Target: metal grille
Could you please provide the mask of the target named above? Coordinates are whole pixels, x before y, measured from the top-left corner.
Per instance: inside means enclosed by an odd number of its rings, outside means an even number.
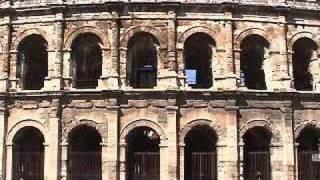
[[[159,152],[135,152],[134,155],[134,165],[132,179],[129,180],[160,180],[160,156]]]
[[[215,152],[193,152],[192,155],[192,161],[191,170],[192,180],[216,180],[217,178],[217,156]]]
[[[259,152],[248,152],[245,154],[244,171],[244,176],[246,180],[254,180],[258,179],[265,180],[269,180],[271,179],[270,160],[270,153],[267,151],[263,151]]]
[[[68,180],[100,180],[102,179],[101,156],[101,152],[70,152],[68,155],[69,159],[68,164]]]
[[[44,173],[43,175],[44,169],[44,153],[42,152],[14,152],[13,157],[13,180],[43,180],[44,178]]]
[[[312,154],[319,154],[315,151],[303,151],[298,153],[298,179],[301,180],[319,180],[320,178],[320,162],[312,161]]]

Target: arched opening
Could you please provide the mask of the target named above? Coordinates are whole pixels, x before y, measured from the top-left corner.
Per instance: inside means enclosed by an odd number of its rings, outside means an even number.
[[[240,68],[241,72],[240,71],[241,84],[246,86],[248,89],[265,90],[267,89],[266,85],[264,67],[264,61],[266,57],[266,51],[269,47],[269,42],[262,37],[258,35],[251,35],[247,37],[241,42]]]
[[[69,136],[68,157],[68,180],[102,180],[102,168],[101,149],[102,151],[101,144],[102,140],[100,135],[95,128],[83,125],[76,128],[71,132]]]
[[[298,179],[301,180],[319,180],[320,178],[320,155],[319,157],[320,151],[320,130],[319,128],[311,127],[309,126],[302,130],[299,137],[298,137],[297,141],[299,144],[297,151],[298,149]]]
[[[48,54],[47,50],[48,44],[44,38],[39,35],[30,35],[22,40],[18,47],[17,75],[20,80],[20,88],[27,90],[39,90],[44,87],[44,81],[46,76],[48,76]]]
[[[159,49],[159,44],[153,35],[145,32],[140,32],[136,34],[129,40],[127,54],[127,76],[130,86],[137,88],[152,88],[157,85],[157,65]]]
[[[42,133],[37,129],[33,127],[25,127],[18,131],[13,140],[13,146],[12,153],[13,157],[12,178],[14,180],[44,180],[44,137]]]
[[[191,36],[185,41],[184,48],[185,75],[186,75],[188,85],[193,88],[208,88],[212,87],[213,82],[212,77],[212,68],[213,52],[213,48],[216,46],[214,41],[211,37],[206,34],[202,33],[196,33]]]
[[[256,179],[271,180],[271,173],[270,156],[270,152],[271,134],[269,131],[262,127],[254,127],[246,132],[243,137],[244,143],[244,179],[249,180]]]
[[[71,54],[72,62],[73,86],[79,89],[95,89],[98,85],[98,79],[100,78],[102,71],[102,50],[101,48],[102,44],[101,40],[97,35],[90,33],[85,33],[78,36],[73,42],[71,47],[72,49]]]
[[[217,180],[217,155],[216,150],[217,136],[213,129],[208,126],[196,126],[189,131],[185,138],[185,165],[184,163],[185,169],[185,180]]]
[[[137,127],[128,134],[126,138],[127,147],[126,152],[126,160],[127,180],[160,180],[160,148],[159,146],[160,142],[160,138],[158,134],[152,129],[147,127]]]
[[[311,72],[310,71],[309,66],[310,68],[310,63],[312,59],[315,55],[318,48],[316,43],[312,40],[308,38],[301,38],[294,43],[293,48],[293,53],[292,57],[293,65],[294,85],[296,90],[308,91],[313,89],[312,81],[313,81]]]

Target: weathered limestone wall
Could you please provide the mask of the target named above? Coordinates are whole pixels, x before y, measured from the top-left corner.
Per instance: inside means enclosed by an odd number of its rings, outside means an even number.
[[[253,127],[263,127],[272,133],[271,153],[272,169],[272,179],[287,180],[297,179],[296,140],[303,128],[310,126],[320,127],[319,97],[320,81],[318,52],[315,52],[310,68],[313,78],[314,91],[308,93],[294,91],[293,85],[292,49],[294,42],[303,37],[313,39],[320,47],[319,32],[320,21],[314,16],[314,11],[306,11],[307,17],[296,12],[298,8],[286,11],[261,7],[245,7],[241,9],[240,5],[231,6],[199,5],[182,6],[181,4],[131,5],[104,4],[98,7],[89,5],[78,6],[74,4],[67,7],[60,4],[46,8],[25,8],[27,0],[11,6],[5,2],[0,4],[5,10],[0,10],[0,171],[0,175],[7,180],[12,180],[12,142],[16,133],[24,127],[31,126],[40,130],[45,138],[45,180],[67,179],[68,145],[68,135],[75,128],[82,125],[93,127],[101,134],[103,180],[126,180],[126,135],[134,128],[144,126],[154,129],[160,136],[161,162],[160,166],[161,180],[184,180],[184,138],[191,128],[200,125],[210,126],[218,136],[217,150],[218,154],[218,180],[243,180],[243,134]],[[151,33],[159,42],[158,74],[157,87],[150,89],[134,89],[128,85],[126,74],[127,62],[126,55],[128,43],[133,36],[140,32]],[[34,34],[42,36],[48,42],[49,69],[44,88],[38,91],[21,90],[16,72],[18,46],[26,37]],[[96,89],[80,90],[73,86],[71,58],[72,42],[83,33],[92,33],[100,37],[103,57],[102,74]],[[212,67],[213,71],[213,88],[196,90],[188,87],[184,73],[184,42],[194,33],[205,33],[215,41],[216,45],[213,49]],[[264,67],[268,91],[250,91],[240,86],[240,44],[248,35],[258,35],[266,39],[270,44],[265,57]]]

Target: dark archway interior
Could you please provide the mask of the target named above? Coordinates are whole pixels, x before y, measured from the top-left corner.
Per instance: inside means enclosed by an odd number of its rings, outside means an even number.
[[[245,179],[251,180],[252,179],[264,179],[269,180],[271,179],[271,175],[270,152],[271,134],[269,131],[262,127],[256,127],[247,131],[243,137],[244,141],[244,175]]]
[[[312,40],[308,38],[301,38],[294,43],[293,50],[293,54],[292,58],[293,62],[293,69],[294,81],[295,89],[300,90],[308,91],[313,89],[312,84],[312,76],[309,70],[309,67],[313,52],[317,50],[318,48],[316,43]]]
[[[40,90],[44,86],[44,82],[45,78],[48,74],[48,57],[47,48],[48,44],[44,38],[38,35],[30,35],[24,39],[21,43],[18,48],[18,52],[17,73],[17,77],[21,79],[21,88],[28,90]]]
[[[298,144],[299,142],[299,146],[298,150],[301,151],[317,151],[319,150],[320,142],[320,130],[319,128],[311,127],[307,127],[301,131],[300,135],[297,140]]]
[[[269,43],[265,39],[258,35],[251,35],[247,37],[241,42],[241,55],[240,57],[241,79],[244,83],[247,88],[250,89],[265,90],[266,88],[265,76],[264,69],[263,65],[265,57],[265,49],[269,47]]]
[[[102,71],[102,51],[101,47],[102,43],[100,38],[94,34],[89,33],[85,33],[76,38],[72,44],[71,49],[72,47],[72,54],[71,52],[72,57],[73,69],[74,84],[76,88],[83,89],[96,88],[98,85],[98,79],[100,78]]]
[[[137,88],[153,88],[157,83],[157,58],[158,54],[157,54],[159,50],[157,48],[159,45],[158,41],[150,33],[141,32],[136,34],[129,40],[127,54],[127,77],[130,82],[130,86]]]
[[[101,144],[102,140],[100,135],[95,128],[90,127],[85,125],[78,127],[72,131],[70,135],[69,136],[69,144],[70,150],[80,152],[97,152],[101,151]]]
[[[211,65],[213,58],[213,54],[212,49],[216,46],[214,41],[211,37],[206,34],[202,33],[196,33],[188,38],[185,42],[184,49],[184,57],[186,74],[189,86],[193,88],[208,88],[212,87],[213,80],[212,79],[212,65]],[[195,72],[196,78],[191,78],[194,74],[194,70]]]
[[[196,126],[189,131],[185,138],[185,176],[187,180],[195,180],[200,178],[204,180],[215,179],[217,178],[217,157],[216,150],[217,136],[215,132],[211,127],[207,126]]]
[[[128,173],[127,179],[137,180],[142,179],[146,179],[159,180],[160,176],[160,148],[159,146],[160,142],[160,138],[158,134],[152,129],[147,127],[137,127],[130,132],[127,136],[126,140],[127,144],[126,155],[126,162],[127,160],[126,166]]]
[[[320,152],[320,129],[313,126],[308,126],[301,131],[297,141],[299,143],[298,150],[298,179],[314,180],[318,180],[320,177],[320,171],[319,173],[320,166],[320,162],[316,160],[313,160],[313,156],[319,154]]]
[[[95,128],[84,125],[78,127],[71,132],[69,136],[68,157],[68,179],[75,180],[102,180],[102,173],[101,144],[102,140],[100,135]]]
[[[12,170],[13,176],[12,175],[13,180],[29,179],[38,180],[43,180],[44,176],[44,138],[42,133],[37,129],[33,127],[25,127],[17,132],[13,140],[13,166]]]

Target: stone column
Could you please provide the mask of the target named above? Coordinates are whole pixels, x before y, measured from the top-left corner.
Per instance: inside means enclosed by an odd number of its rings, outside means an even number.
[[[167,124],[168,122],[167,131],[167,135],[168,139],[167,143],[168,147],[167,152],[168,150],[168,155],[166,159],[168,161],[168,180],[177,180],[178,176],[178,166],[177,168],[178,160],[178,153],[177,144],[178,140],[177,131],[177,113],[178,107],[174,106],[168,106],[167,108],[166,106],[167,114]],[[165,161],[165,159],[163,158],[162,158],[160,159]]]
[[[169,157],[168,159],[169,154],[168,150],[168,146],[167,142],[166,142],[163,140],[162,139],[160,145],[159,143],[160,151],[160,180],[168,180],[169,178],[168,169],[169,171],[168,166],[168,161]],[[171,155],[171,152],[170,153]]]
[[[227,130],[227,141],[225,142],[227,146],[224,152],[226,153],[224,158],[222,159],[225,163],[225,168],[226,175],[225,179],[231,180],[235,180],[239,178],[238,163],[239,156],[238,149],[238,145],[237,147],[238,141],[238,126],[237,122],[238,122],[237,116],[238,112],[238,107],[234,106],[228,106],[230,107],[226,107],[226,112],[227,126],[226,124]]]
[[[167,33],[168,42],[167,63],[164,64],[164,69],[160,69],[160,74],[158,78],[159,85],[157,85],[161,88],[172,89],[177,89],[178,87],[178,80],[176,68],[176,13],[173,11],[169,11],[168,14],[168,35]]]
[[[0,70],[1,75],[0,76],[0,91],[7,91],[9,84],[8,85],[9,73],[9,67],[10,51],[11,33],[11,17],[9,16],[4,18],[4,22],[2,23],[6,23],[5,27],[5,31],[6,33],[3,37],[2,52],[0,52],[0,60],[2,61],[0,64],[1,65]]]
[[[5,139],[6,134],[5,130],[6,122],[6,118],[5,107],[2,105],[4,105],[4,101],[0,101],[1,105],[0,103],[0,159],[0,179],[4,179],[5,171]]]
[[[126,145],[125,143],[121,143],[120,145],[119,143],[120,150],[119,171],[120,175],[119,173],[119,180],[126,180]]]
[[[180,141],[179,148],[179,174],[180,172],[179,180],[184,180],[185,178],[184,179],[185,163],[185,144],[181,142]]]
[[[71,50],[69,49],[64,49],[63,52],[63,71],[62,75],[63,81],[63,87],[65,90],[69,90],[72,89],[73,85],[72,84],[72,76],[71,71],[72,73],[72,69],[71,62],[72,64],[71,55]]]
[[[54,179],[51,177],[53,177],[52,172],[51,169],[51,157],[52,155],[50,154],[49,145],[46,141],[43,145],[44,145],[44,180]],[[55,178],[57,179],[57,177],[54,177]]]
[[[10,60],[9,64],[10,68],[9,81],[9,90],[12,91],[16,91],[23,88],[20,80],[17,76],[17,67],[18,55],[18,51],[16,50],[11,50],[10,53]]]
[[[293,124],[292,113],[292,109],[289,107],[284,107],[286,108],[282,108],[283,116],[283,131],[282,135],[283,145],[283,161],[284,159],[283,166],[284,166],[283,170],[284,174],[284,178],[287,180],[294,180],[295,174],[294,164],[295,160],[295,156],[294,144],[294,140],[295,138],[292,129],[294,129]]]
[[[47,142],[47,143],[51,145],[47,148],[46,154],[46,160],[49,164],[47,168],[50,175],[49,177],[48,175],[48,180],[57,180],[57,179],[59,175],[59,164],[60,166],[59,159],[59,147],[59,125],[60,119],[61,118],[57,117],[59,105],[59,100],[56,99],[52,101],[51,108],[51,112],[49,115],[49,134]]]
[[[107,178],[104,180],[117,180],[118,178],[118,148],[119,150],[118,145],[119,139],[118,135],[119,129],[119,107],[117,106],[109,106],[107,107],[108,113],[108,127],[107,134],[108,132],[107,141],[107,152],[106,157],[107,155],[107,160],[106,165],[103,166],[103,168],[107,168],[107,174],[106,172]]]
[[[107,164],[108,166],[108,147],[107,143],[103,142],[99,145],[101,145],[101,157],[102,155],[101,160],[102,162],[101,167],[102,165],[101,169],[102,167],[102,180],[108,180],[108,169],[109,171]]]
[[[56,35],[55,45],[54,49],[51,51],[48,50],[48,76],[45,81],[44,89],[49,90],[60,90],[61,88],[62,67],[63,59],[63,54],[62,52],[64,40],[64,18],[62,13],[58,13],[57,15],[56,13],[56,19],[57,21],[55,25],[55,37]]]
[[[61,166],[60,179],[62,180],[66,180],[67,178],[67,173],[68,157],[68,143],[64,142],[62,143],[61,144]]]
[[[271,170],[271,174],[272,178],[270,179],[279,180],[286,179],[285,176],[284,168],[283,163],[283,148],[281,145],[277,144],[272,144],[270,147],[270,152]]]
[[[240,137],[239,148],[239,180],[244,180],[244,143],[242,137]]]
[[[212,67],[213,85],[212,89],[223,90],[233,90],[237,89],[237,76],[235,71],[234,70],[234,62],[232,49],[233,47],[233,29],[232,22],[230,21],[224,21],[219,24],[219,25],[222,31],[221,34],[224,35],[223,39],[223,44],[216,48],[217,49],[213,48],[216,52],[214,53],[216,53],[215,57],[213,57],[211,61]],[[222,61],[220,69],[216,70],[219,59],[219,57],[222,58]],[[229,20],[232,16],[233,15],[229,12],[225,12],[225,17]]]
[[[108,49],[104,50],[103,60],[102,65],[102,67],[103,65],[101,78],[99,79],[99,83],[98,87],[101,89],[106,89],[104,88],[111,89],[118,89],[119,87],[119,76],[118,72],[119,46],[119,17],[117,12],[112,12],[111,33],[111,39],[110,43],[111,45],[110,49]]]
[[[319,73],[318,68],[320,64],[318,56],[319,53],[315,50],[314,51],[313,49],[312,54],[310,61],[309,68],[309,72],[311,73],[313,81],[312,84],[313,82],[313,90],[318,91],[316,92],[320,92],[320,71]]]
[[[13,159],[12,161],[13,147],[11,146],[13,146],[12,142],[6,144],[7,148],[6,146],[7,150],[6,148],[7,153],[6,160],[6,180],[11,180],[12,178],[12,169],[13,161],[12,163]]]

